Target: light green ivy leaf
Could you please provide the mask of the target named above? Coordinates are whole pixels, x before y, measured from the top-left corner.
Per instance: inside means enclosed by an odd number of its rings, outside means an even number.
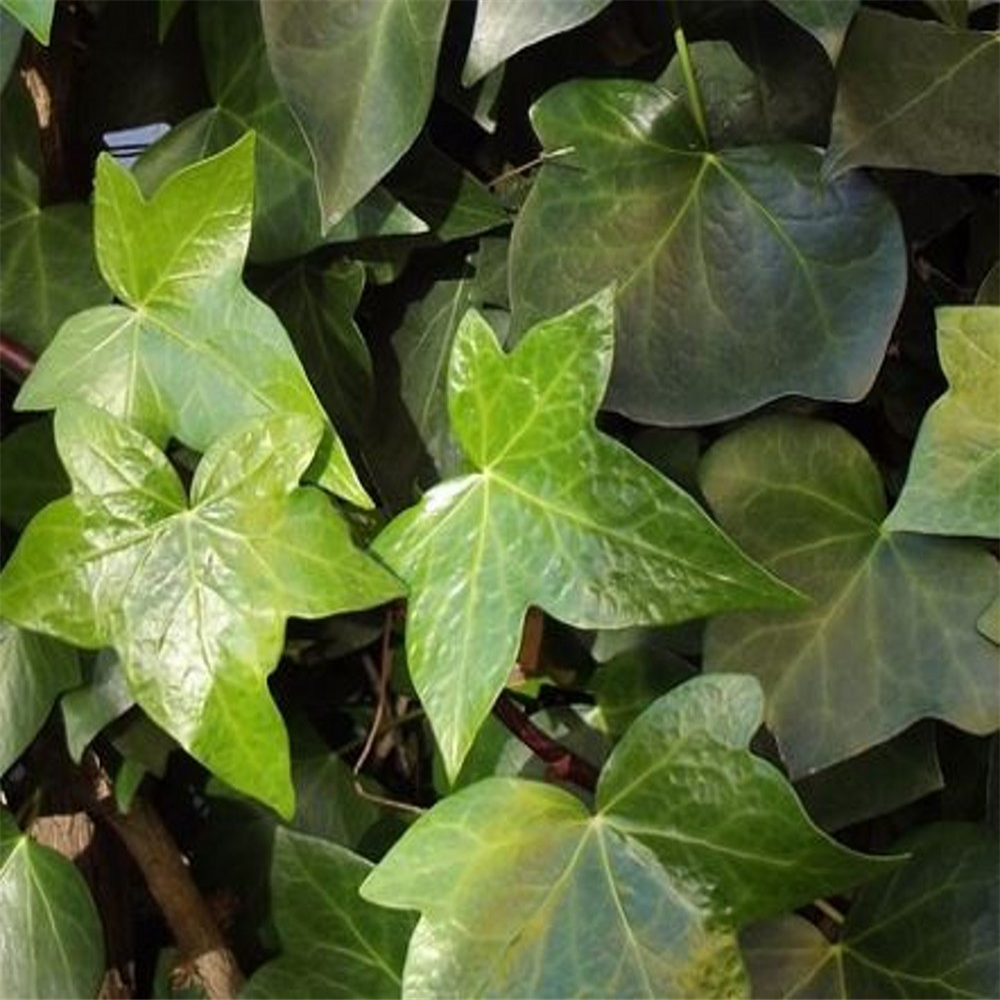
[[[922,170],[945,174],[1000,173],[1000,37],[995,33],[960,29],[864,7],[858,13],[838,64],[838,90],[830,142],[823,168],[826,176],[835,177],[859,165]]]
[[[275,836],[271,881],[274,921],[282,947],[281,954],[256,971],[240,993],[243,998],[397,998],[400,994],[403,963],[414,920],[407,915],[384,910],[360,898],[357,890],[372,869],[370,862],[337,845],[279,827]]]
[[[261,6],[268,55],[275,80],[303,130],[313,156],[322,217],[327,227],[334,225],[377,184],[414,142],[424,123],[433,94],[438,56],[449,0],[286,0]]]
[[[514,664],[526,611],[532,604],[577,627],[606,628],[677,621],[739,607],[794,607],[798,596],[744,557],[685,493],[613,439],[596,431],[593,422],[610,372],[613,340],[613,299],[605,291],[563,315],[536,326],[510,356],[503,352],[492,329],[479,314],[471,310],[457,329],[450,359],[448,397],[451,427],[471,471],[432,488],[417,505],[403,512],[376,538],[372,548],[410,587],[405,647],[410,675],[435,733],[449,777],[454,778],[475,735]]]
[[[864,857],[842,848],[813,827],[779,771],[748,753],[747,744],[761,720],[762,695],[754,679],[733,677],[696,678],[655,702],[633,725],[611,755],[600,778],[594,815],[569,793],[550,786],[509,778],[486,779],[440,802],[401,838],[362,886],[362,895],[385,906],[418,909],[424,915],[411,943],[404,976],[404,997],[546,996],[711,997],[745,995],[744,972],[732,931],[763,912],[778,913],[820,894],[870,878],[894,862]]]
[[[28,527],[0,577],[4,616],[25,627],[52,634],[87,648],[115,647],[136,702],[191,754],[234,786],[290,815],[293,807],[286,732],[267,690],[267,676],[278,663],[287,616],[318,617],[379,604],[398,594],[398,583],[352,544],[347,526],[322,491],[296,486],[322,435],[319,422],[294,413],[257,418],[221,439],[207,451],[194,475],[189,502],[176,471],[151,441],[103,410],[77,403],[61,406],[56,415],[56,445],[73,484],[73,494],[46,507]]]
[[[81,684],[81,671],[76,651],[56,640],[26,631],[0,620],[0,774],[5,773],[29,745],[43,725],[59,695],[64,691]]]
[[[242,285],[241,274],[249,239],[254,170],[254,139],[249,135],[224,152],[174,174],[148,202],[133,177],[107,154],[98,160],[96,190],[96,238],[98,259],[105,278],[123,304],[86,310],[67,321],[20,391],[15,405],[22,410],[49,409],[74,399],[106,408],[161,444],[172,436],[200,452],[243,420],[271,412],[293,412],[324,420],[326,431],[317,464],[321,483],[340,496],[362,506],[371,506],[339,437],[327,421],[285,331],[274,313]]]
[[[21,833],[10,813],[0,806],[0,992],[0,997],[13,998],[95,997],[104,972],[104,940],[100,918],[83,877],[70,860]]]
[[[890,530],[952,535],[976,535],[992,538],[1000,537],[1000,306],[943,307],[936,311],[938,354],[949,383],[948,392],[931,407],[921,424],[903,490],[884,526]]]
[[[0,5],[22,25],[43,45],[48,45],[55,8],[55,0],[0,0]]]
[[[943,823],[922,828],[896,845],[897,849],[913,851],[911,860],[897,871],[862,888],[850,907],[839,941],[831,944],[816,927],[796,915],[751,928],[742,937],[756,997],[848,998],[863,997],[950,998],[991,997],[1000,994],[1000,888],[997,872],[995,832],[972,824]]]
[[[511,285],[515,332],[565,308],[598,288],[617,281],[618,352],[606,406],[641,421],[669,425],[709,423],[742,413],[791,392],[820,399],[857,400],[869,389],[880,365],[905,289],[906,263],[901,229],[892,205],[880,191],[858,174],[825,185],[819,178],[820,155],[813,147],[784,143],[707,152],[683,102],[655,84],[638,81],[589,81],[568,82],[549,91],[531,109],[532,122],[548,154],[564,153],[545,164],[515,224],[511,247]]]
[[[976,631],[976,620],[996,591],[996,560],[972,543],[892,531],[881,523],[886,513],[883,488],[877,467],[862,446],[838,425],[776,415],[746,425],[715,444],[702,462],[702,491],[721,524],[749,554],[814,599],[811,609],[791,615],[755,614],[724,616],[708,623],[703,660],[708,670],[751,672],[759,677],[767,694],[767,720],[793,777],[800,777],[867,750],[924,717],[942,718],[967,731],[985,733],[995,730],[1000,712],[1000,666],[994,646]]]

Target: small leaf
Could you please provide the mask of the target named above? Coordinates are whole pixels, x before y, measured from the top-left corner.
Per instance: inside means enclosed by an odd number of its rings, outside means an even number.
[[[378,604],[395,596],[399,588],[384,570],[352,546],[347,526],[321,491],[296,486],[319,441],[320,423],[294,413],[260,418],[222,438],[209,449],[195,472],[189,504],[175,470],[148,439],[101,409],[68,403],[56,413],[56,444],[73,483],[73,495],[51,504],[30,524],[2,574],[4,614],[13,621],[90,647],[115,646],[137,703],[183,747],[235,787],[262,799],[287,816],[293,812],[287,741],[281,718],[268,694],[266,680],[280,656],[285,619],[290,615],[317,617]]]
[[[773,6],[815,38],[823,47],[832,62],[836,63],[839,56],[846,32],[860,4],[860,0],[837,0],[831,3],[827,0],[770,0]]]
[[[98,913],[82,875],[67,858],[21,834],[9,812],[0,806],[0,954],[0,996],[7,998],[95,997],[104,972],[104,949],[103,932]]]
[[[1000,536],[1000,439],[996,430],[1000,427],[1000,306],[942,307],[936,312],[938,348],[941,364],[950,384],[947,392],[927,413],[920,428],[902,493],[884,525],[888,530],[953,535],[978,535],[993,538]]]
[[[478,0],[474,28],[462,76],[462,82],[467,88],[482,79],[516,53],[546,38],[563,33],[592,19],[609,4],[611,0],[537,0],[530,4],[512,4],[505,0]]]
[[[43,45],[48,45],[55,8],[55,0],[0,0],[0,5],[29,31]]]
[[[593,422],[610,370],[613,336],[611,294],[605,291],[565,314],[537,326],[510,355],[504,354],[487,322],[472,310],[457,330],[448,370],[450,425],[472,471],[438,485],[381,532],[372,548],[410,586],[406,646],[410,675],[433,728],[450,778],[454,778],[474,737],[514,663],[525,613],[532,604],[577,627],[607,628],[678,621],[742,606],[794,606],[796,595],[743,557],[686,494],[611,438],[597,432]]]
[[[859,165],[905,168],[947,174],[1000,173],[1000,37],[996,33],[956,29],[928,21],[920,21],[864,7],[858,13],[838,64],[839,85],[824,173],[833,178]]]
[[[0,775],[7,771],[29,745],[43,725],[59,694],[81,683],[80,667],[75,650],[55,640],[23,630],[0,620]]]
[[[703,460],[702,490],[723,527],[752,555],[814,599],[811,609],[791,615],[732,615],[708,623],[703,661],[707,670],[751,672],[759,677],[767,694],[767,721],[793,777],[797,778],[861,753],[925,717],[941,718],[973,733],[993,731],[1000,709],[996,649],[975,630],[976,619],[996,591],[996,559],[968,542],[894,532],[883,526],[885,502],[878,470],[862,446],[837,425],[778,415],[748,424],[716,443]]]
[[[246,419],[270,412],[295,412],[315,418],[325,417],[287,336],[273,312],[246,289],[240,278],[249,238],[254,172],[253,136],[245,137],[226,151],[171,176],[150,202],[144,199],[133,176],[105,153],[98,160],[96,190],[96,236],[98,257],[105,279],[124,303],[80,312],[66,323],[18,394],[18,409],[49,409],[74,398],[108,409],[160,444],[172,435],[201,452],[218,437]],[[328,421],[320,461],[320,481],[335,493],[359,505],[371,506],[339,438]]]
[[[57,455],[52,434],[52,420],[47,418],[22,423],[0,441],[0,516],[6,524],[19,531],[49,502],[65,494],[69,488],[69,482]]]
[[[78,764],[87,746],[104,728],[134,706],[135,701],[128,689],[128,684],[118,656],[113,650],[106,649],[99,652],[91,669],[88,682],[64,695],[60,702],[66,734],[67,748],[72,759]]]
[[[411,943],[404,976],[404,996],[546,996],[707,997],[744,995],[744,975],[730,930],[755,913],[779,911],[829,889],[870,877],[894,862],[866,858],[841,848],[812,826],[778,771],[748,754],[746,744],[759,722],[761,694],[752,679],[698,677],[655,702],[624,737],[605,767],[598,790],[598,813],[591,816],[577,799],[557,788],[510,778],[486,779],[442,801],[405,833],[362,886],[362,895],[386,906],[420,909],[423,917]],[[797,869],[786,852],[803,864]]]
[[[319,998],[394,998],[400,995],[402,967],[414,921],[411,917],[383,910],[359,898],[357,890],[372,868],[370,863],[340,846],[280,828],[276,833],[271,880],[273,919],[283,948],[280,956],[259,968],[243,988],[242,998],[314,997]]]
[[[333,226],[381,180],[413,142],[424,123],[432,99],[438,54],[448,6],[446,0],[369,0],[361,5],[352,0],[288,0],[261,6],[268,55],[276,82],[301,126],[314,158],[319,199],[325,226]]]
[[[585,81],[568,82],[549,91],[531,109],[532,122],[547,151],[573,149],[545,165],[514,225],[511,249],[511,287],[516,332],[615,280],[619,342],[607,406],[641,421],[671,425],[715,422],[741,413],[792,392],[820,399],[857,400],[867,392],[882,361],[905,287],[906,263],[900,226],[889,200],[861,176],[852,175],[830,185],[820,182],[818,153],[811,147],[789,143],[706,152],[684,104],[656,85],[639,81]]]

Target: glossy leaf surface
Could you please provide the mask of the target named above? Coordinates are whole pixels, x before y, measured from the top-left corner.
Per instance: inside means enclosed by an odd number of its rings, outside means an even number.
[[[860,0],[836,0],[832,3],[827,0],[770,0],[771,4],[815,38],[823,47],[832,62],[836,63],[839,56],[846,32],[860,4]]]
[[[886,506],[878,470],[863,447],[839,426],[792,417],[764,418],[727,436],[708,452],[702,468],[702,490],[723,527],[753,556],[815,600],[812,608],[795,615],[729,615],[709,623],[705,641],[705,666],[711,670],[752,672],[760,678],[767,694],[767,720],[793,776],[799,777],[866,750],[926,716],[942,718],[970,732],[993,731],[1000,711],[997,651],[976,629],[976,619],[996,592],[996,562],[990,554],[971,544],[892,531],[882,525]]]
[[[340,846],[279,827],[275,837],[271,879],[274,919],[283,953],[256,971],[240,995],[249,998],[300,997],[331,998],[394,998],[400,995],[402,968],[414,921],[410,916],[381,909],[360,898],[357,890],[372,868],[370,863]]]
[[[614,440],[597,432],[593,422],[610,370],[613,339],[612,298],[606,291],[559,317],[538,325],[509,356],[503,352],[488,324],[473,310],[458,327],[450,358],[448,394],[451,427],[472,471],[432,488],[417,505],[402,513],[378,536],[372,548],[410,587],[406,642],[409,672],[435,733],[450,778],[455,776],[478,728],[513,667],[526,611],[531,604],[572,625],[604,628],[682,620],[737,607],[796,605],[796,595],[741,555],[686,494]]]
[[[0,806],[0,996],[7,998],[95,997],[104,971],[103,934],[99,916],[85,881],[70,860],[22,835],[10,812]]]
[[[59,694],[81,683],[80,668],[75,650],[55,640],[20,629],[0,620],[0,774],[6,772],[35,737],[49,714]]]
[[[833,177],[860,165],[926,170],[945,174],[1000,173],[1000,38],[996,33],[971,31],[866,8],[859,11],[838,64],[838,93],[824,172]]]
[[[536,0],[530,4],[512,4],[504,0],[478,0],[474,28],[462,76],[463,85],[470,86],[486,76],[517,52],[544,39],[568,30],[591,19],[609,4],[611,0]]]
[[[937,312],[937,336],[940,361],[949,382],[949,390],[925,415],[913,452],[904,488],[885,525],[892,530],[954,535],[1000,536],[1000,346],[1000,307],[978,306],[941,308]]]
[[[378,183],[410,146],[423,126],[433,92],[438,53],[448,6],[447,0],[308,0],[286,0],[261,6],[269,60],[278,86],[303,129],[315,163],[319,200],[325,225],[333,226]]]
[[[696,678],[655,702],[623,738],[602,771],[594,816],[567,791],[506,777],[483,780],[441,802],[407,832],[366,881],[361,892],[381,905],[419,909],[424,917],[411,944],[404,979],[404,996],[732,996],[744,993],[743,969],[729,930],[762,912],[779,912],[801,899],[875,875],[887,862],[860,856],[837,846],[812,826],[779,772],[748,754],[747,743],[760,721],[761,693],[752,678]]]
[[[991,997],[1000,990],[1000,891],[998,887],[995,835],[987,828],[966,824],[941,824],[923,829],[897,846],[913,852],[912,859],[892,875],[862,888],[848,913],[840,942],[833,944],[803,918],[793,916],[749,930],[743,941],[756,996],[825,998],[874,997]]]
[[[321,491],[296,486],[319,441],[321,424],[300,415],[276,415],[256,420],[220,439],[205,455],[195,474],[189,503],[177,473],[150,440],[106,412],[83,404],[66,404],[56,414],[56,442],[73,484],[73,495],[51,504],[30,524],[3,573],[3,614],[12,621],[93,649],[110,644],[118,651],[135,700],[191,754],[234,786],[290,815],[292,800],[286,733],[265,683],[280,655],[287,616],[318,617],[381,603],[397,594],[397,584],[386,572],[353,547],[348,528]]]
[[[240,277],[249,239],[254,170],[253,137],[246,137],[224,152],[173,175],[151,200],[144,199],[133,176],[106,154],[98,160],[96,191],[96,234],[98,258],[104,277],[124,304],[88,310],[69,319],[18,395],[20,409],[48,409],[74,398],[103,407],[161,443],[171,435],[199,451],[243,420],[270,412],[293,412],[320,419],[325,417],[284,329],[272,311],[245,288]],[[320,462],[320,481],[339,495],[360,505],[370,505],[338,436],[328,422]]]
[[[511,253],[511,286],[515,329],[522,330],[613,281],[617,282],[618,351],[607,406],[638,420],[671,425],[713,422],[745,411],[791,392],[822,399],[858,400],[868,389],[881,362],[905,286],[905,258],[900,227],[890,202],[863,177],[851,175],[829,186],[819,181],[819,155],[812,147],[784,144],[705,152],[685,105],[657,85],[635,81],[577,81],[554,88],[532,107],[532,122],[547,151],[574,150],[544,166],[515,224]]]

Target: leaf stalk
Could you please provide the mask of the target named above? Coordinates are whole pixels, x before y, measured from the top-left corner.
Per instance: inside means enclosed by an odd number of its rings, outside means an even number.
[[[671,0],[671,9],[674,25],[673,35],[677,53],[680,61],[688,98],[688,103],[700,135],[705,146],[709,147],[709,136],[704,108],[700,92],[682,25],[677,0]]]

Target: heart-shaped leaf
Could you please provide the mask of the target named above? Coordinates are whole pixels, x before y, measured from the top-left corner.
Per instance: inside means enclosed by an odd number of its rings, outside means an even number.
[[[833,63],[837,62],[846,32],[860,4],[860,0],[841,0],[831,3],[826,0],[770,0],[771,4],[783,14],[810,34],[820,43]]]
[[[749,929],[742,938],[756,996],[826,998],[877,997],[927,997],[946,998],[991,997],[1000,994],[1000,884],[997,877],[995,833],[984,827],[951,823],[924,827],[895,846],[913,852],[911,860],[899,870],[861,889],[851,906],[838,941],[832,944],[815,926],[795,916]]]
[[[73,484],[73,494],[46,507],[29,525],[2,574],[3,615],[12,621],[90,648],[112,646],[118,651],[135,701],[188,751],[232,785],[290,815],[293,806],[286,733],[265,681],[280,657],[285,619],[290,615],[317,617],[378,604],[398,594],[398,585],[383,569],[353,547],[348,528],[321,490],[296,486],[323,432],[318,421],[294,413],[260,418],[220,439],[206,454],[195,472],[189,503],[177,473],[152,442],[107,412],[84,404],[65,404],[56,414],[56,444]]]
[[[302,127],[314,159],[319,200],[325,225],[334,226],[394,165],[413,142],[424,123],[433,94],[437,60],[448,7],[448,0],[371,0],[360,4],[350,0],[288,0],[261,6],[268,55],[277,84]]]
[[[942,718],[975,733],[995,730],[1000,708],[996,648],[976,631],[976,620],[996,592],[996,561],[989,553],[970,543],[895,532],[882,525],[886,505],[878,469],[861,445],[837,425],[777,415],[745,426],[718,442],[706,455],[702,469],[702,490],[723,527],[752,555],[814,599],[811,609],[792,615],[733,615],[709,622],[703,658],[707,669],[756,673],[767,692],[767,720],[793,776],[799,777],[862,752],[926,716]]]
[[[100,919],[84,879],[70,860],[22,835],[9,811],[0,809],[0,996],[12,998],[95,997],[104,971],[104,942]]]
[[[224,152],[185,169],[168,180],[150,202],[144,199],[133,176],[106,154],[98,160],[96,190],[96,236],[98,259],[106,280],[124,304],[86,310],[67,321],[22,388],[16,402],[19,409],[49,409],[75,398],[100,406],[121,417],[160,444],[172,435],[196,450],[204,451],[215,439],[246,419],[277,410],[326,419],[284,329],[273,312],[242,285],[241,274],[249,238],[254,169],[254,139],[249,135]],[[371,506],[339,438],[328,421],[318,464],[322,484],[356,504]]]
[[[50,638],[33,634],[0,620],[0,774],[5,773],[31,742],[47,718],[59,694],[80,684],[81,676],[77,653],[71,648]]]
[[[863,7],[856,17],[838,64],[838,91],[824,173],[832,177],[859,165],[915,169],[947,174],[1000,173],[1000,37],[994,32],[970,31]]]
[[[890,530],[936,534],[1000,536],[1000,436],[1000,307],[977,306],[940,308],[936,312],[939,359],[950,384],[948,392],[926,413],[914,448],[904,489],[884,525]]]
[[[359,898],[357,890],[372,869],[371,863],[337,845],[279,827],[276,832],[271,875],[273,918],[282,947],[282,954],[256,971],[240,994],[246,998],[399,998],[403,964],[414,920],[407,915],[385,911]]]
[[[842,849],[811,824],[780,772],[747,752],[748,741],[761,721],[762,695],[754,679],[731,676],[694,679],[655,702],[630,729],[605,765],[598,787],[595,816],[567,791],[507,777],[484,780],[440,802],[402,837],[362,886],[362,895],[385,906],[419,909],[424,914],[410,947],[404,978],[404,996],[732,996],[744,993],[744,975],[731,930],[763,913],[774,913],[875,875],[891,863]]]
[[[449,407],[452,430],[472,470],[429,491],[416,506],[400,514],[377,538],[372,548],[410,586],[406,644],[409,671],[435,733],[450,778],[454,778],[476,732],[514,664],[525,614],[532,604],[575,626],[606,628],[676,621],[738,607],[795,605],[796,595],[744,557],[685,493],[614,440],[596,431],[593,422],[610,371],[613,340],[613,300],[605,291],[563,315],[537,326],[509,356],[503,353],[490,326],[474,310],[466,315],[455,336],[449,368]]]
[[[511,283],[515,330],[520,330],[616,280],[619,346],[607,406],[637,419],[662,424],[708,423],[737,415],[784,394],[796,393],[822,399],[856,400],[868,390],[880,365],[905,288],[906,263],[901,229],[890,201],[861,176],[852,175],[827,186],[819,178],[820,155],[812,147],[782,144],[706,152],[684,104],[658,85],[636,81],[576,81],[552,89],[531,109],[532,122],[548,153],[565,153],[544,166],[514,226],[511,253]]]

